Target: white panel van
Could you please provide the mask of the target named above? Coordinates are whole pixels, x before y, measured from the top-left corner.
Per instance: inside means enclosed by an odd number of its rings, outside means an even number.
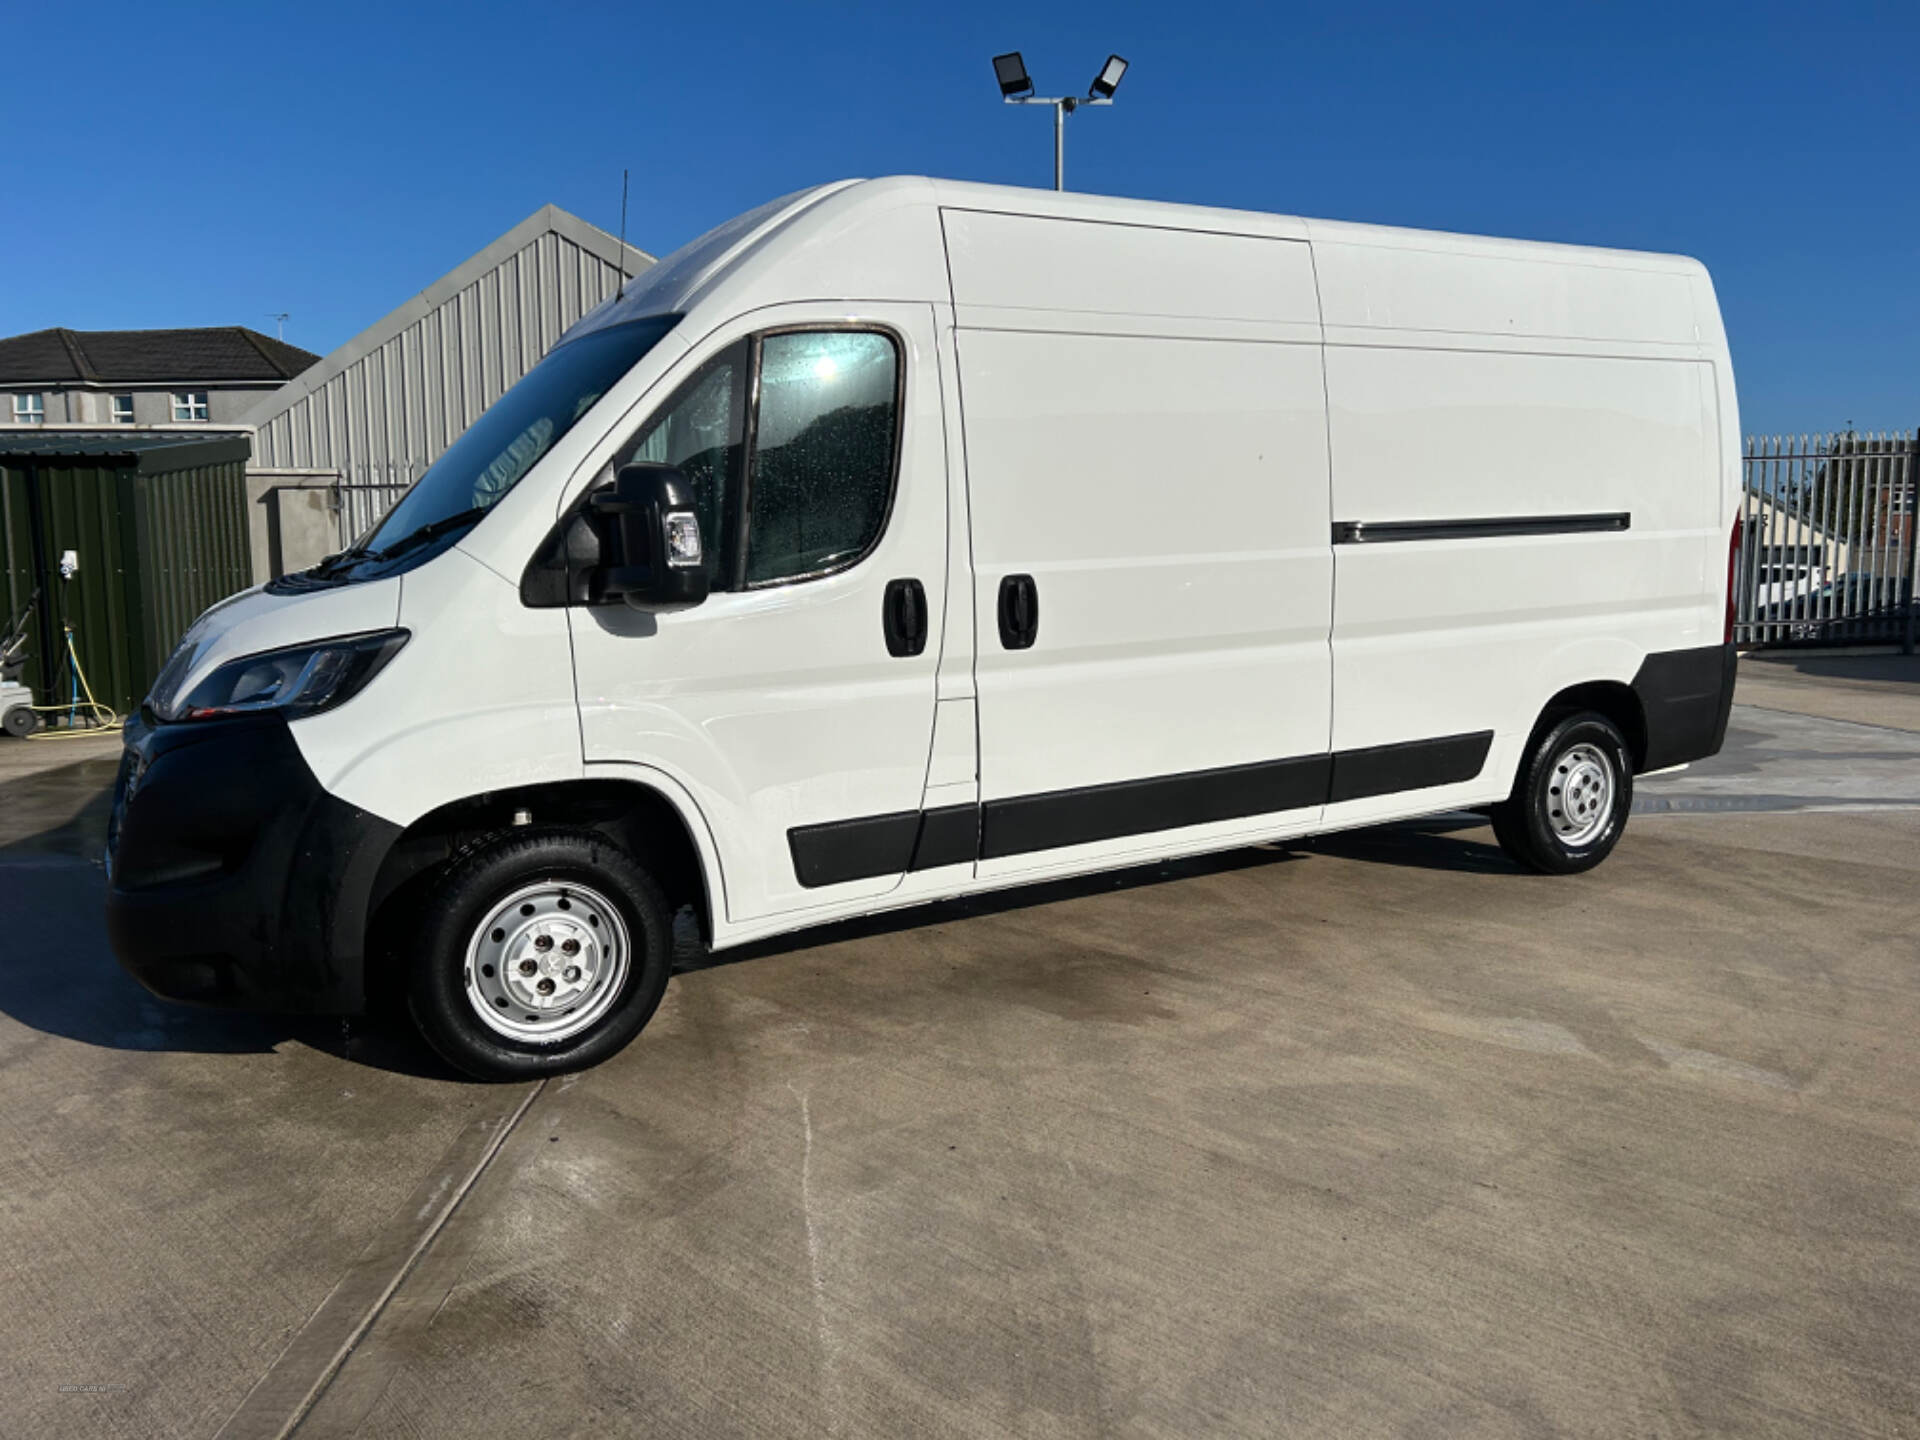
[[[1596,865],[1621,837],[1635,777],[1717,751],[1732,692],[1728,564],[1737,544],[1738,424],[1726,340],[1707,273],[1691,260],[906,178],[830,185],[774,201],[687,245],[584,319],[350,550],[214,607],[187,634],[128,731],[110,830],[109,930],[124,965],[159,994],[197,1001],[350,1013],[390,982],[441,1054],[477,1077],[533,1076],[604,1059],[643,1027],[667,984],[674,915],[689,906],[710,947],[989,888],[1463,807],[1487,807],[1500,843],[1521,866],[1566,873]]]

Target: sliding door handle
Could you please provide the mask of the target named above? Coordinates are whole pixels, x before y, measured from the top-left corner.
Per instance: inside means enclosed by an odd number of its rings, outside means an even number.
[[[1031,575],[1020,574],[1003,577],[998,594],[998,624],[1003,647],[1012,650],[1029,648],[1036,642],[1039,620],[1037,589]]]
[[[923,585],[916,579],[897,579],[888,583],[883,600],[883,629],[889,654],[895,657],[908,657],[920,655],[926,647],[928,632],[926,600]]]

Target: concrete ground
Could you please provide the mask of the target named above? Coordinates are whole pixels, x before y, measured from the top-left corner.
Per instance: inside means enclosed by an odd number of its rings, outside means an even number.
[[[1572,880],[1521,875],[1468,816],[1378,829],[997,896],[688,964],[642,1040],[596,1072],[535,1086],[473,1087],[447,1074],[406,1037],[361,1027],[199,1014],[150,1000],[114,968],[100,934],[98,832],[109,754],[59,762],[0,747],[0,1436],[411,1435],[1920,1435],[1920,665],[1811,656],[1745,662],[1728,750],[1714,761],[1641,784],[1640,813],[1609,863]]]
[[[1739,691],[1742,701],[1751,705],[1873,725],[1920,730],[1920,658],[1882,651],[1834,651],[1804,650],[1753,654],[1743,659]]]

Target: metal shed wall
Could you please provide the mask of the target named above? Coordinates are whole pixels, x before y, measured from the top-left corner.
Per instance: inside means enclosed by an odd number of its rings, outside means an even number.
[[[26,680],[42,704],[66,701],[61,620],[71,621],[81,665],[96,699],[126,714],[144,695],[176,642],[202,610],[252,583],[246,514],[244,441],[236,441],[225,459],[196,446],[197,454],[132,456],[0,457],[0,560],[4,560],[4,597],[9,615],[39,589],[44,625],[36,623]],[[57,579],[60,554],[75,549],[81,569],[71,582]],[[34,509],[41,534],[34,545]]]
[[[96,698],[124,712],[135,683],[136,641],[144,627],[129,572],[138,572],[129,528],[123,524],[122,466],[129,472],[132,466],[120,458],[79,459],[60,465],[8,463],[0,472],[0,523],[8,559],[6,595],[10,615],[38,592],[26,682],[42,705],[55,702],[51,684],[62,674],[62,620],[72,622],[81,665]],[[66,548],[78,552],[80,572],[70,583],[58,580],[59,557]],[[40,544],[35,547],[33,514],[38,496]],[[57,699],[66,699],[64,684]]]
[[[143,695],[180,638],[205,609],[253,584],[243,459],[132,475],[134,542],[139,570],[144,665],[135,673],[135,701]]]
[[[543,356],[570,324],[613,293],[620,280],[620,244],[615,238],[550,205],[294,381],[245,417],[256,428],[253,463],[257,469],[333,470],[347,486],[409,486],[481,413]],[[629,277],[653,261],[629,245],[625,263]]]

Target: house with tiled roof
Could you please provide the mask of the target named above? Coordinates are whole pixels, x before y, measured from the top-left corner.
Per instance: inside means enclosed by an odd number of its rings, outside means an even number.
[[[651,263],[654,257],[555,206],[547,204],[324,358],[244,327],[138,331],[41,330],[0,340],[0,451],[54,455],[87,434],[146,445],[184,431],[227,433],[247,439],[246,500],[255,578],[263,580],[310,565],[358,536],[575,322]],[[49,430],[44,446],[24,430]]]
[[[0,339],[0,428],[187,430],[239,428],[240,416],[320,360],[319,356],[244,326],[118,331],[42,330]]]

